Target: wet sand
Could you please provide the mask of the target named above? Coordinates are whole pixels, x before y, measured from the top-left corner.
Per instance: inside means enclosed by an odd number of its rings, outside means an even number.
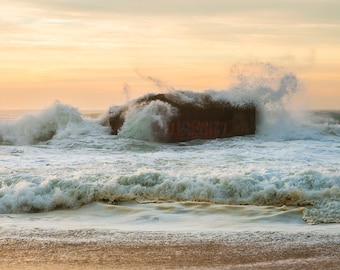
[[[50,233],[35,231],[32,235],[0,236],[0,269],[310,269],[339,269],[340,261],[340,236],[336,234],[329,235],[308,233],[304,234],[259,232],[245,233],[188,233],[124,232],[100,233],[92,231],[74,231]]]

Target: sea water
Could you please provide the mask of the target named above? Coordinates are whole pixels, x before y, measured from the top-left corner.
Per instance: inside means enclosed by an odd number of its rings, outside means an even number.
[[[259,231],[263,230],[278,231],[312,231],[340,232],[340,111],[297,112],[286,109],[283,101],[296,85],[295,76],[290,74],[281,79],[276,89],[258,84],[253,91],[243,85],[224,91],[207,91],[216,99],[228,99],[235,103],[243,100],[256,102],[258,109],[257,131],[255,135],[211,140],[197,140],[179,143],[164,144],[153,141],[148,134],[153,121],[161,121],[153,109],[139,111],[131,110],[131,114],[118,135],[112,135],[107,122],[107,112],[81,112],[72,106],[57,102],[40,111],[1,111],[0,122],[0,217],[2,234],[37,228],[48,230],[64,229],[68,230],[77,229],[135,231]]]

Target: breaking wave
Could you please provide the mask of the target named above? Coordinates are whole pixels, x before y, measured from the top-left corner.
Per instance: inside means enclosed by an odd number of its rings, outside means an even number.
[[[68,128],[76,129],[77,127],[83,120],[80,113],[75,108],[62,104],[59,102],[55,102],[54,104],[38,113],[39,114],[28,114],[18,119],[14,120],[2,121],[0,124],[0,143],[5,144],[28,145],[50,140],[59,132],[63,132]]]
[[[317,171],[301,172],[294,175],[286,175],[284,180],[257,173],[250,174],[242,173],[219,176],[214,171],[210,176],[194,174],[187,175],[183,172],[163,173],[153,170],[131,173],[119,176],[115,176],[104,173],[94,173],[93,169],[90,175],[83,174],[79,175],[80,179],[74,174],[68,175],[68,179],[63,178],[63,172],[58,176],[43,178],[31,175],[30,180],[12,181],[8,180],[3,182],[0,187],[0,213],[32,212],[47,211],[59,208],[76,208],[95,201],[103,201],[116,204],[122,201],[152,201],[156,202],[165,201],[190,201],[237,205],[251,205],[297,207],[305,207],[303,219],[309,223],[340,223],[339,202],[340,195],[339,180],[336,175],[330,176],[321,174]],[[27,172],[25,178],[30,176]]]

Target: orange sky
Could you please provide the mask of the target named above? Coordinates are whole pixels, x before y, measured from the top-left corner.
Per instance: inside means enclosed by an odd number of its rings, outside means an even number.
[[[181,0],[163,1],[149,0],[101,1],[79,0],[34,0],[28,1],[2,0],[0,4],[0,109],[38,109],[48,106],[56,100],[84,109],[107,109],[110,105],[123,103],[129,98],[135,98],[145,93],[163,91],[145,77],[149,76],[161,80],[173,88],[200,91],[207,89],[228,89],[232,81],[229,70],[237,63],[268,62],[294,72],[304,86],[303,99],[307,108],[316,109],[340,109],[340,2],[336,0],[303,0],[299,1],[283,0],[260,0],[256,1],[238,0]]]

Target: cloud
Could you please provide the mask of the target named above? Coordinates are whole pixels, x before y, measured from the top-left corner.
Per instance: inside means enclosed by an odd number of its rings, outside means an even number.
[[[340,22],[326,21],[319,19],[326,14],[316,11],[325,11],[339,5],[335,0],[302,0],[298,2],[291,0],[263,0],[253,1],[239,0],[235,1],[221,0],[174,0],[170,1],[154,0],[97,1],[89,0],[32,0],[28,1],[10,0],[3,0],[7,5],[7,11],[2,8],[0,12],[1,17],[0,26],[3,34],[0,38],[0,45],[8,44],[8,40],[17,45],[39,47],[59,48],[104,49],[109,51],[121,48],[134,48],[135,59],[142,55],[156,54],[155,49],[161,55],[167,51],[170,56],[175,51],[183,57],[200,54],[203,59],[205,54],[210,57],[218,57],[222,54],[230,59],[236,52],[247,51],[262,51],[267,46],[266,52],[275,47],[277,52],[286,46],[317,48],[319,43],[338,44],[340,37],[337,32],[340,26]]]
[[[97,12],[108,13],[137,14],[151,14],[155,15],[160,14],[200,14],[211,14],[226,13],[244,10],[254,10],[262,7],[265,3],[269,4],[273,1],[263,0],[258,0],[255,5],[253,1],[249,2],[244,0],[233,1],[217,0],[185,0],[187,1],[179,0],[166,1],[162,0],[146,0],[142,1],[138,0],[112,1],[75,0],[51,0],[47,1],[43,0],[33,0],[29,1],[30,5],[40,6],[42,8],[63,11],[93,13]],[[10,2],[15,3],[23,4],[24,1],[14,0]]]
[[[340,10],[340,2],[337,0],[302,0],[298,1],[288,0],[259,0],[255,1],[243,0],[173,0],[144,0],[104,1],[82,0],[32,0],[28,1],[14,0],[4,0],[11,4],[18,4],[28,6],[36,6],[52,12],[68,12],[82,14],[93,14],[98,12],[108,14],[126,14],[147,16],[150,15],[167,15],[190,16],[213,15],[222,14],[227,15],[251,12],[249,13],[266,12],[269,16],[271,12],[282,12],[288,14],[294,14],[295,18],[307,19],[313,21],[318,20],[339,21],[338,11]]]

